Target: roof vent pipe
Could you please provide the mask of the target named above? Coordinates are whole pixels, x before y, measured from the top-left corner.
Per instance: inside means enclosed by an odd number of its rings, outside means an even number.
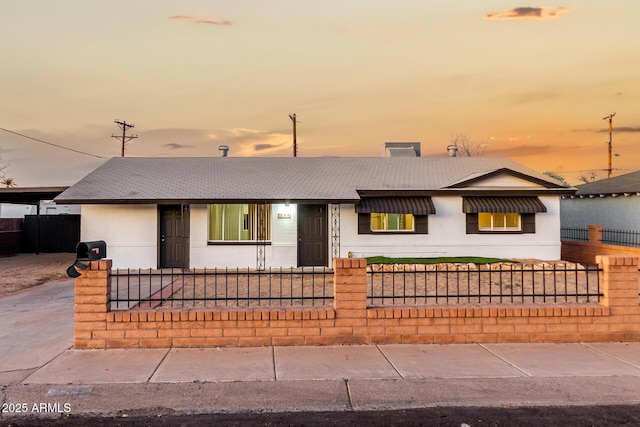
[[[222,157],[228,157],[229,146],[227,145],[221,145],[217,148],[222,152]]]
[[[450,157],[457,157],[458,148],[456,144],[452,144],[448,146],[447,145],[447,150],[449,158]]]

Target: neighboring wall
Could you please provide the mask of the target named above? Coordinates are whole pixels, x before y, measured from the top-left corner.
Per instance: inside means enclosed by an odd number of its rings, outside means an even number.
[[[428,216],[428,234],[419,235],[379,234],[358,235],[357,230],[357,216],[354,205],[341,205],[341,227],[340,240],[341,256],[346,257],[350,251],[354,257],[366,257],[380,255],[395,257],[404,257],[477,256],[507,258],[532,258],[544,260],[560,260],[560,234],[559,199],[557,196],[539,197],[547,208],[547,213],[536,213],[536,234],[466,234],[466,216],[462,209],[462,197],[431,197],[437,214]]]
[[[23,218],[27,215],[37,215],[37,205],[29,205],[4,203],[0,203],[0,218]],[[40,215],[63,215],[74,214],[81,215],[81,207],[78,205],[59,205],[49,201],[40,201]]]
[[[593,224],[597,224],[602,226],[606,229],[631,230],[640,231],[640,197],[635,194],[628,196],[620,195],[615,197],[608,195],[604,197],[566,198],[562,199],[560,207],[561,219],[561,226],[564,228],[585,228]]]
[[[640,341],[640,307],[638,301],[638,258],[619,256],[604,256],[599,259],[601,268],[600,291],[603,295],[598,304],[477,305],[463,306],[399,306],[368,309],[366,261],[362,259],[334,259],[334,305],[321,307],[300,307],[172,310],[168,309],[109,312],[111,289],[111,260],[93,261],[75,283],[74,347],[78,349],[105,348],[183,347],[368,344],[394,343],[558,342]]]
[[[25,215],[34,214],[36,213],[36,206],[30,205],[25,205],[4,203],[0,203],[0,218],[24,218]]]
[[[584,242],[562,241],[562,259],[568,261],[591,265],[596,263],[596,259],[598,255],[623,255],[636,257],[640,257],[640,248],[636,247],[602,244],[602,233],[603,227],[598,225],[589,225],[589,242]]]
[[[0,256],[12,255],[21,252],[21,247],[22,225],[23,220],[19,218],[0,218]]]

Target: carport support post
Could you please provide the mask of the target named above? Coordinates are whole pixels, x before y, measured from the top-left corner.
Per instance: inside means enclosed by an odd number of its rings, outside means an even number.
[[[336,337],[339,343],[360,343],[360,338],[357,337],[354,331],[358,328],[366,327],[367,319],[366,285],[367,281],[366,272],[367,259],[351,258],[335,258],[333,261],[334,273],[334,307],[336,315],[335,321],[336,331]]]
[[[36,254],[40,254],[41,238],[41,217],[40,206],[40,202],[38,201],[36,205],[36,243]]]
[[[110,307],[111,285],[111,274],[112,260],[91,261],[86,270],[81,270],[81,276],[75,279],[74,334],[74,349],[99,349],[106,348],[107,328],[106,324],[107,314]]]

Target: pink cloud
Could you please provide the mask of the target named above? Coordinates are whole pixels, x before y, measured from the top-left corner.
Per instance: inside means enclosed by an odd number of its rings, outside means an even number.
[[[228,26],[232,25],[231,21],[227,20],[223,20],[219,19],[213,15],[209,14],[204,16],[180,15],[169,16],[169,19],[186,21],[187,22],[198,24],[207,24],[223,26]]]
[[[570,10],[566,7],[517,7],[506,11],[492,13],[485,15],[485,19],[492,20],[519,19],[547,19],[556,18],[560,13]]]

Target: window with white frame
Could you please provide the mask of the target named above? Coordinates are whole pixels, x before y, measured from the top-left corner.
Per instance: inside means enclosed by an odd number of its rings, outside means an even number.
[[[212,242],[227,241],[231,242],[254,241],[266,241],[270,240],[270,205],[266,204],[211,204],[209,207],[209,223],[208,240]]]

